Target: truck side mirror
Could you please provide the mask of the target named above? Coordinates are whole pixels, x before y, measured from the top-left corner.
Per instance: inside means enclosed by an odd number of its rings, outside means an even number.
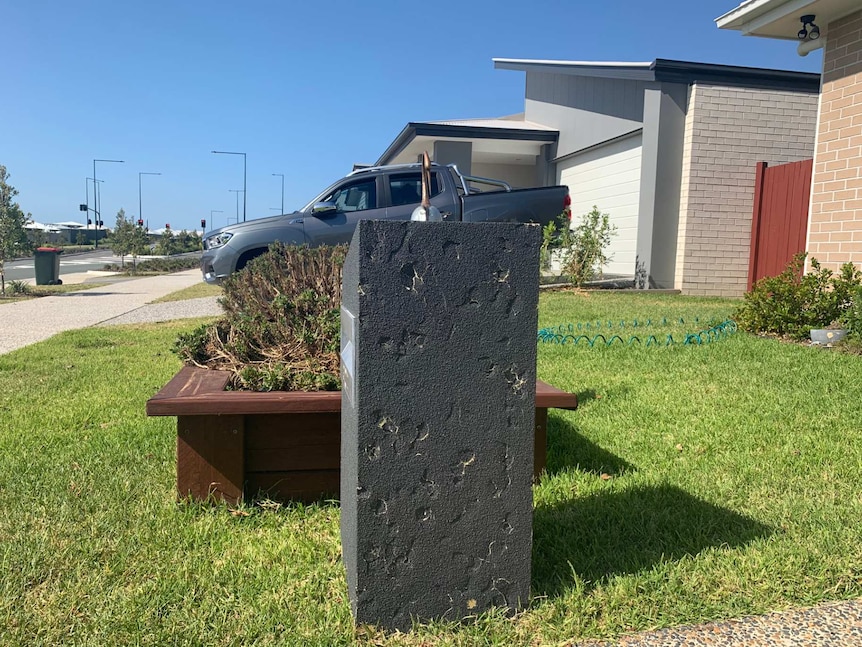
[[[335,214],[337,211],[337,205],[333,202],[320,202],[315,204],[312,208],[312,214],[315,216],[321,217]]]

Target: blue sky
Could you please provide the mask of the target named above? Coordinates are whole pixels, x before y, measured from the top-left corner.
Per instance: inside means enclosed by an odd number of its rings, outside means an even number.
[[[498,117],[523,111],[524,73],[493,69],[493,57],[576,60],[649,61],[658,58],[820,72],[821,52],[800,58],[791,42],[746,37],[716,28],[713,19],[737,6],[737,0],[606,0],[602,2],[531,0],[400,2],[389,0],[293,2],[285,1],[119,1],[3,0],[0,51],[5,80],[0,111],[0,163],[7,167],[21,207],[41,223],[82,219],[77,205],[85,200],[85,178],[93,176],[93,158],[122,159],[124,164],[98,163],[103,222],[113,226],[118,208],[137,218],[139,172],[160,172],[142,179],[143,214],[151,227],[198,228],[202,217],[219,227],[236,214],[236,189],[242,189],[242,156],[212,155],[211,150],[247,152],[247,218],[274,215],[281,202],[281,172],[285,175],[285,210],[297,209],[358,162],[374,162],[409,121]]]

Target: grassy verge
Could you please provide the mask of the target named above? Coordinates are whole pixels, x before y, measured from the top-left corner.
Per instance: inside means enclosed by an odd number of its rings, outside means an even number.
[[[223,292],[221,286],[208,284],[202,281],[202,282],[175,292],[171,293],[153,301],[153,303],[168,302],[207,297],[218,296],[222,296]]]
[[[84,283],[80,284],[64,284],[58,285],[28,286],[26,293],[12,294],[8,288],[6,296],[0,296],[0,304],[8,303],[42,297],[81,291],[101,287],[108,284],[102,283]]]
[[[467,645],[560,644],[570,639],[596,637],[862,596],[862,429],[862,388],[859,358],[738,334],[706,346],[637,347],[539,346],[539,377],[580,394],[581,409],[549,414],[549,470],[534,490],[533,601],[514,620],[492,613],[467,626],[434,624],[410,634],[386,637],[352,628],[340,555],[337,505],[216,507],[178,504],[174,501],[175,423],[170,419],[144,417],[144,403],[179,367],[167,349],[179,330],[191,330],[199,320],[168,324],[80,330],[0,357],[0,644],[126,644]],[[598,320],[671,317],[721,318],[733,308],[729,301],[665,296],[563,293],[542,295],[540,325]]]

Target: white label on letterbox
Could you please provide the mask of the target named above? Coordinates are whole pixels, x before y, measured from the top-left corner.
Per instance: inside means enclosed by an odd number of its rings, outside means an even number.
[[[355,316],[342,305],[341,310],[341,371],[342,390],[351,406],[355,406],[355,354],[356,350],[355,341]]]

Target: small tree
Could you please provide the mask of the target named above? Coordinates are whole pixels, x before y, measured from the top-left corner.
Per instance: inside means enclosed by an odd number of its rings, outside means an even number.
[[[120,255],[121,259],[121,266],[124,266],[124,256],[133,252],[135,229],[135,225],[130,219],[126,218],[124,210],[121,208],[117,214],[115,227],[108,242],[115,254]]]
[[[4,264],[6,260],[29,253],[32,249],[32,245],[27,236],[26,226],[31,220],[30,214],[24,214],[17,203],[12,200],[19,192],[7,182],[9,176],[5,166],[0,165],[0,294],[5,295],[5,277]]]
[[[551,240],[556,235],[556,243],[550,247],[559,247],[563,274],[568,275],[570,282],[576,287],[580,287],[587,282],[602,275],[602,269],[611,259],[606,250],[616,232],[617,227],[610,223],[609,214],[601,212],[596,205],[592,210],[583,216],[580,223],[575,228],[565,214],[561,215],[559,229],[547,227],[545,234],[546,241]],[[543,246],[548,249],[548,243]]]
[[[176,240],[173,233],[170,229],[166,229],[157,243],[155,247],[155,254],[167,256],[177,253],[177,247]]]
[[[189,233],[184,229],[177,234],[176,239],[176,249],[180,252],[192,251],[190,249],[191,241]]]
[[[48,239],[44,230],[40,229],[31,229],[27,231],[27,237],[30,242],[30,248],[38,248],[47,245]]]
[[[131,242],[130,253],[132,254],[134,267],[136,267],[138,256],[146,253],[149,249],[149,238],[147,233],[143,226],[134,226],[131,238]]]
[[[75,244],[78,245],[87,245],[87,238],[83,231],[79,231],[76,233]]]

